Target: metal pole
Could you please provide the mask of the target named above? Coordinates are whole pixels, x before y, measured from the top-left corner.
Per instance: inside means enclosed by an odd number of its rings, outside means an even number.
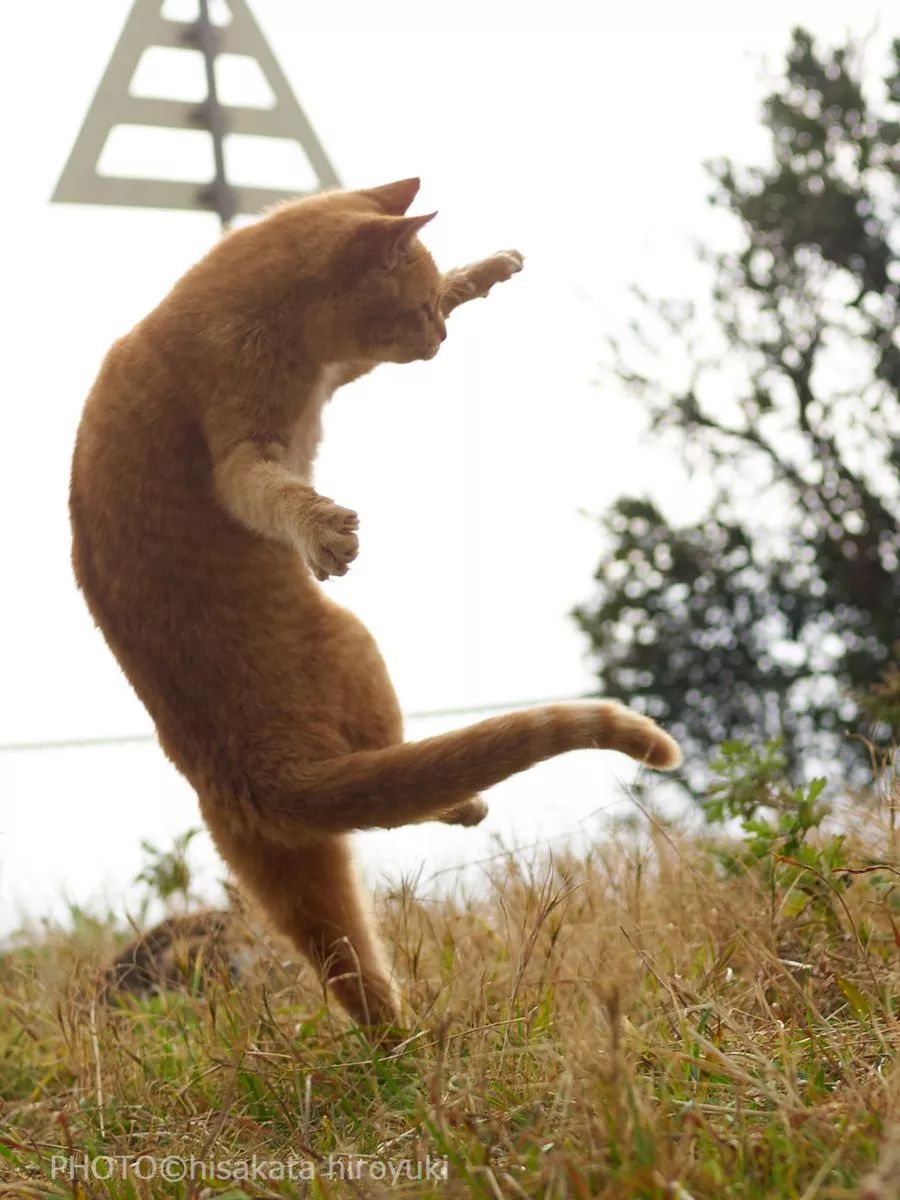
[[[224,152],[224,138],[226,131],[225,115],[218,99],[215,65],[217,49],[217,35],[209,15],[209,0],[199,0],[200,15],[195,27],[194,36],[197,46],[203,54],[207,87],[207,97],[204,107],[207,125],[213,141],[215,172],[214,178],[209,188],[204,190],[204,196],[209,198],[220,220],[222,231],[227,231],[236,212],[236,201],[234,191],[227,179]]]

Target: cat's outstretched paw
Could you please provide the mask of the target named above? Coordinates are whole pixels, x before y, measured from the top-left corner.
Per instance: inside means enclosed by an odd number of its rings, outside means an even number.
[[[448,315],[461,305],[474,299],[486,297],[495,284],[504,282],[523,269],[524,258],[517,250],[504,250],[465,267],[449,272],[445,275],[441,307],[443,314]]]
[[[496,276],[492,282],[504,282],[523,269],[524,259],[522,254],[515,250],[505,250],[497,253],[486,260],[486,264],[494,268]]]
[[[480,795],[474,795],[442,813],[439,818],[443,823],[467,826],[474,826],[480,824],[488,814],[488,805]]]
[[[354,511],[340,506],[325,497],[318,497],[304,524],[301,545],[301,552],[315,577],[320,581],[346,574],[359,549],[358,535],[359,517]]]
[[[468,281],[473,297],[486,297],[493,286],[505,282],[522,270],[524,259],[519,251],[505,249],[483,260],[471,268]]]

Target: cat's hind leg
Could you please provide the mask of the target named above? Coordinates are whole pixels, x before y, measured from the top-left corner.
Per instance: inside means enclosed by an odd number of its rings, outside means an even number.
[[[378,932],[370,899],[357,876],[348,838],[334,836],[294,850],[259,840],[241,839],[241,845],[220,845],[244,886],[259,902],[276,928],[291,939],[356,1023],[367,1028],[390,1029],[401,1020],[398,995]]]
[[[618,750],[656,769],[669,770],[681,763],[681,752],[674,741],[650,719],[609,700],[550,704],[499,716],[415,742],[405,742],[314,761],[286,756],[270,767],[264,790],[258,785],[251,816],[268,841],[291,848],[362,829],[392,828],[428,820],[442,820],[445,813],[472,800],[477,793],[537,763],[574,749],[601,748]]]

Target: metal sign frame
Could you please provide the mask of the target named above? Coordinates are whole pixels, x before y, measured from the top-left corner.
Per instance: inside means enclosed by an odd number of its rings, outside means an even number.
[[[225,228],[236,214],[252,214],[277,201],[297,196],[298,192],[266,187],[237,187],[228,183],[225,166],[225,140],[229,132],[284,139],[299,142],[317,178],[320,190],[341,186],[337,175],[245,0],[227,0],[232,19],[228,25],[216,26],[210,21],[208,0],[200,0],[199,18],[193,23],[162,17],[162,0],[135,0],[52,196],[52,202],[216,211]],[[133,178],[98,174],[97,164],[111,130],[118,124],[206,130],[213,139],[215,175],[207,186],[179,180]],[[198,49],[204,56],[208,94],[201,106],[180,100],[134,96],[128,91],[143,52],[152,46]],[[273,109],[221,105],[216,89],[215,58],[221,52],[254,58],[276,99]]]

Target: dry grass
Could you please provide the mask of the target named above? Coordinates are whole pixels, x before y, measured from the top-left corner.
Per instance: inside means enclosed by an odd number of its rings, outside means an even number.
[[[769,1197],[886,1199],[900,1195],[900,1077],[893,1072],[898,945],[892,869],[820,880],[798,904],[804,873],[772,860],[727,878],[708,842],[658,827],[601,843],[585,857],[546,860],[527,869],[501,860],[478,898],[420,902],[407,888],[383,898],[384,917],[419,1025],[399,1053],[381,1054],[323,1002],[308,973],[264,946],[259,964],[241,981],[214,980],[202,996],[174,991],[115,1012],[94,1001],[100,965],[116,941],[108,926],[88,926],[10,951],[0,968],[0,1172],[12,1194],[43,1196],[418,1196],[674,1198]],[[148,1155],[173,1155],[240,1168],[239,1162],[316,1163],[317,1179],[141,1181]],[[872,799],[845,848],[851,865],[895,864],[891,798]],[[51,1173],[52,1155],[123,1156],[108,1179]],[[380,1172],[426,1156],[447,1162],[447,1180],[378,1180]],[[355,1182],[339,1181],[333,1155],[364,1156]]]

